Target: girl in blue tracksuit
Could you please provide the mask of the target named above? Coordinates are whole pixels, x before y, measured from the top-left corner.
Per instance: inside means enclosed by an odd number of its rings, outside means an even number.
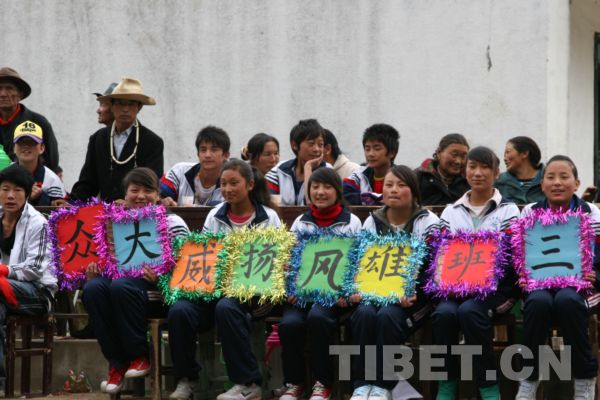
[[[497,292],[481,300],[475,298],[457,299],[450,298],[440,301],[432,315],[434,345],[458,346],[459,332],[464,334],[466,344],[480,346],[483,355],[475,355],[473,359],[474,376],[483,400],[500,399],[499,387],[496,378],[490,379],[492,374],[497,372],[492,346],[492,316],[496,313],[509,312],[517,295],[515,286],[516,280],[514,270],[507,264],[504,278],[499,283]],[[453,204],[446,207],[441,216],[441,227],[453,233],[459,230],[475,232],[484,230],[503,231],[508,230],[512,221],[519,216],[519,209],[514,203],[505,201],[493,184],[499,173],[499,158],[487,147],[477,147],[469,151],[467,158],[466,177],[471,189]],[[449,347],[445,357],[444,367],[450,378],[439,382],[437,400],[455,399],[459,370],[456,356],[451,356]]]
[[[279,328],[279,334],[282,346],[282,351],[284,382],[287,388],[279,400],[297,400],[304,391],[305,374],[304,349],[307,333],[310,339],[311,366],[316,380],[313,386],[310,400],[326,400],[330,398],[334,375],[329,352],[329,345],[333,344],[333,337],[337,323],[337,318],[345,308],[346,303],[340,300],[341,307],[325,307],[315,304],[306,308],[298,308],[291,304],[284,305],[283,315]],[[342,184],[341,179],[333,169],[319,168],[312,173],[308,182],[308,193],[311,204],[310,210],[296,218],[290,230],[295,233],[313,232],[319,229],[328,228],[334,233],[357,233],[361,228],[361,223],[358,217],[352,214],[343,204]]]
[[[354,357],[352,365],[354,390],[351,400],[391,400],[391,390],[398,380],[386,380],[383,373],[383,345],[399,345],[405,343],[410,333],[425,320],[432,307],[422,292],[418,288],[418,294],[410,298],[402,299],[401,303],[379,307],[363,304],[359,305],[352,315],[351,324],[354,344],[360,346],[360,357]],[[439,227],[439,218],[430,211],[422,209],[417,176],[408,166],[393,166],[385,175],[383,187],[383,199],[384,207],[372,213],[364,223],[363,229],[381,235],[403,231],[425,240],[429,238],[431,233]],[[375,380],[365,379],[365,345],[377,345],[377,368]]]
[[[596,292],[600,285],[597,275],[600,265],[598,240],[600,233],[600,212],[595,205],[582,200],[575,194],[580,184],[576,167],[570,158],[560,155],[550,158],[543,171],[541,188],[546,198],[539,202],[530,204],[521,211],[523,216],[530,214],[533,209],[563,209],[580,210],[590,215],[592,219],[592,226],[596,233],[594,265],[594,271],[582,277],[592,283],[595,289],[586,295],[572,288],[551,289],[539,289],[525,295],[524,300],[523,320],[524,324],[523,344],[531,350],[534,356],[532,360],[524,360],[525,365],[533,367],[533,373],[528,379],[521,381],[516,399],[520,400],[535,399],[540,378],[548,379],[548,377],[540,377],[538,371],[538,347],[545,344],[553,322],[557,324],[564,338],[565,344],[571,346],[571,354],[575,399],[590,400],[594,399],[598,362],[592,353],[587,333],[589,309],[597,305],[600,295]]]
[[[120,392],[125,378],[142,377],[150,373],[150,362],[148,358],[147,327],[146,318],[148,314],[163,313],[162,304],[155,300],[160,299],[156,286],[157,276],[150,268],[145,268],[143,278],[123,277],[113,280],[99,275],[99,270],[96,264],[92,263],[87,268],[88,282],[84,285],[83,301],[103,354],[109,363],[108,379],[102,389],[111,394]],[[132,208],[141,208],[158,203],[160,196],[158,176],[151,169],[142,167],[131,170],[124,178],[125,196],[125,206]],[[168,214],[169,238],[187,234],[189,230],[183,219],[174,214]]]
[[[268,226],[281,227],[281,222],[275,210],[271,208],[270,196],[261,173],[241,160],[233,159],[224,164],[220,178],[221,193],[226,201],[210,211],[206,218],[203,231],[214,232],[227,232],[247,226]],[[250,313],[256,316],[257,310],[252,304],[242,303],[237,299],[226,297],[219,300],[215,308],[215,320],[221,340],[223,354],[229,378],[234,384],[231,389],[217,397],[218,400],[253,400],[261,398],[261,386],[262,379],[257,361],[251,350],[250,334],[251,326]],[[178,354],[178,349],[172,348],[174,364],[181,377],[197,378],[198,367],[194,360],[195,336],[189,333],[191,328],[194,333],[202,323],[209,327],[210,320],[203,313],[203,305],[180,299],[172,308],[169,313],[170,341],[178,346],[179,351],[186,354]],[[194,318],[186,317],[186,310],[193,310]],[[179,321],[171,333],[171,319]],[[183,339],[185,348],[180,343]],[[177,362],[176,357],[182,362]]]

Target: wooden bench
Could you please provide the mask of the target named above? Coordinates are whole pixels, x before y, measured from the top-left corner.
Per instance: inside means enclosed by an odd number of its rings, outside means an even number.
[[[7,318],[6,337],[6,359],[7,373],[5,393],[7,398],[15,398],[15,364],[17,358],[21,358],[21,395],[31,397],[31,357],[36,356],[42,356],[42,393],[38,394],[45,396],[51,393],[52,360],[53,346],[53,338],[55,326],[55,317],[51,314],[40,316],[28,316],[12,315]],[[33,331],[34,327],[41,327],[43,330],[43,340],[41,344],[33,341]],[[17,347],[16,339],[17,329],[21,328],[21,346]]]

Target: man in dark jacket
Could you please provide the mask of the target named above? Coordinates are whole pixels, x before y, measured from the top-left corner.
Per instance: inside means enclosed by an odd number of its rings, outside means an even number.
[[[98,97],[99,101],[107,99],[111,100],[111,110],[115,119],[111,126],[100,129],[90,137],[85,162],[80,173],[79,179],[73,187],[70,198],[76,200],[86,200],[93,196],[97,196],[106,201],[112,201],[124,198],[124,192],[122,181],[127,172],[137,167],[147,167],[153,170],[159,177],[163,175],[163,154],[164,144],[161,138],[138,121],[137,116],[143,105],[155,105],[156,101],[151,97],[144,94],[140,81],[125,77],[114,89],[111,94]]]
[[[13,139],[13,135],[16,127],[25,121],[31,121],[40,126],[44,134],[44,143],[45,149],[43,157],[43,162],[47,167],[56,172],[59,164],[59,157],[57,141],[51,126],[47,119],[42,115],[32,111],[27,108],[20,102],[29,96],[31,92],[31,88],[27,82],[21,78],[17,71],[8,67],[4,67],[0,69],[0,143],[3,147],[7,155],[14,161],[15,159]]]

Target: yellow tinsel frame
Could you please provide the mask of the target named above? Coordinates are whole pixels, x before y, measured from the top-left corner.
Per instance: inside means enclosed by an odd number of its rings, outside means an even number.
[[[267,302],[279,303],[286,299],[285,276],[292,249],[295,244],[295,236],[285,226],[278,228],[273,227],[255,227],[238,229],[228,234],[224,240],[224,250],[222,292],[225,296],[236,298],[243,302],[247,302],[257,295],[257,289],[255,285],[246,286],[242,284],[238,286],[233,281],[234,269],[241,255],[245,244],[255,242],[263,242],[277,244],[276,255],[273,262],[273,269],[271,273],[272,287],[260,295],[258,301],[260,305]]]

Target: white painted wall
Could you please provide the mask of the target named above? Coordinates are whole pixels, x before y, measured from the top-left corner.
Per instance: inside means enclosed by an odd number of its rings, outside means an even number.
[[[571,4],[570,25],[570,52],[568,78],[569,82],[568,93],[568,130],[565,138],[567,143],[566,147],[568,154],[575,155],[580,173],[583,186],[592,184],[594,173],[593,168],[594,156],[593,152],[594,136],[594,39],[596,32],[600,32],[600,0],[573,0]],[[560,147],[554,151],[561,152]]]
[[[158,106],[142,109],[141,120],[166,140],[166,168],[178,161],[195,159],[194,134],[207,123],[221,126],[232,134],[234,155],[251,135],[261,130],[278,136],[284,144],[283,157],[292,155],[286,143],[291,126],[301,119],[314,116],[341,138],[343,150],[358,162],[362,161],[361,134],[368,125],[384,121],[397,127],[402,136],[397,162],[415,166],[432,153],[440,137],[447,132],[463,132],[474,145],[485,144],[502,153],[506,139],[516,135],[531,135],[546,151],[549,143],[560,143],[561,131],[548,115],[548,108],[564,113],[567,91],[570,97],[577,88],[566,84],[567,66],[560,63],[569,51],[560,41],[568,30],[568,0],[435,0],[390,0],[373,2],[366,0],[215,1],[87,0],[3,0],[0,18],[0,34],[4,43],[1,64],[15,67],[33,87],[33,95],[24,103],[49,117],[58,135],[67,186],[71,186],[82,164],[88,136],[99,127],[95,122],[95,101],[90,92],[104,90],[108,83],[129,75],[142,80],[147,93],[157,98]],[[569,128],[574,126],[571,120],[591,118],[587,110],[582,116],[569,115]],[[551,96],[555,78],[563,86]],[[575,158],[583,156],[579,148],[573,148]],[[558,34],[548,29],[559,26]]]

